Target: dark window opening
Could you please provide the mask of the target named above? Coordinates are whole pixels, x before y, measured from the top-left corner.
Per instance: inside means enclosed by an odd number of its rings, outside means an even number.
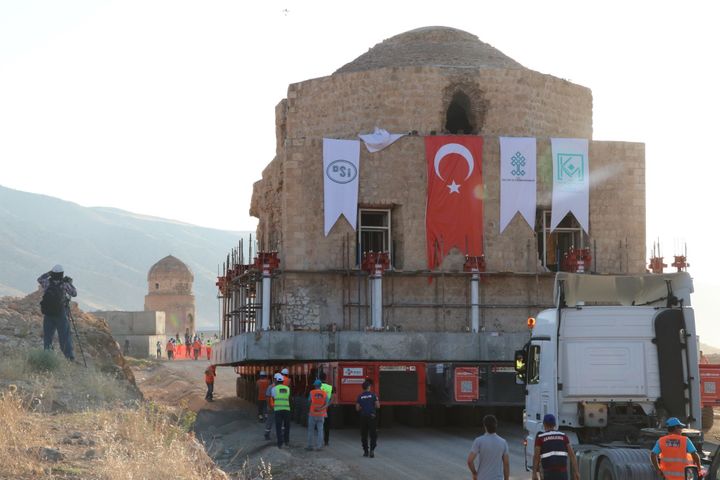
[[[469,113],[471,110],[471,105],[469,97],[461,91],[454,94],[446,113],[446,119],[445,130],[452,134],[469,134],[473,132],[473,127],[469,119]]]
[[[159,289],[159,283],[156,283],[155,286],[156,290]]]
[[[359,220],[357,252],[357,264],[361,263],[363,253],[368,252],[389,252],[392,263],[391,232],[391,211],[384,209],[359,209]]]

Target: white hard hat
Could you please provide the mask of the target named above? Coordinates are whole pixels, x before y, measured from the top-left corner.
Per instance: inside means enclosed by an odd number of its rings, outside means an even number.
[[[287,375],[289,374],[289,370],[287,368],[283,368],[281,371],[281,372],[283,375]]]
[[[63,273],[64,271],[63,267],[61,265],[57,264],[51,269],[52,273]]]
[[[263,370],[264,371],[260,371],[259,374],[261,376],[265,376],[267,375],[265,371]]]
[[[277,372],[274,376],[274,379],[277,381],[282,382],[284,379],[282,375],[278,373]]]

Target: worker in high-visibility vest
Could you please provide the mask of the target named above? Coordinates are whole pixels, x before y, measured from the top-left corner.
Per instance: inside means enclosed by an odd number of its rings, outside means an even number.
[[[258,420],[260,423],[265,422],[267,415],[267,401],[266,392],[270,382],[265,371],[260,371],[259,378],[256,382],[257,398],[258,416]]]
[[[174,356],[175,346],[174,342],[171,340],[167,342],[166,349],[168,360],[173,360]]]
[[[668,434],[660,438],[656,443],[651,452],[651,461],[656,470],[660,473],[661,478],[668,479],[678,478],[685,479],[685,467],[696,465],[699,473],[702,469],[699,455],[696,448],[690,439],[682,435],[682,430],[686,425],[680,422],[678,418],[672,417],[666,420],[666,426],[668,430]]]
[[[289,387],[291,387],[291,379],[290,377],[288,368],[283,368],[280,373],[283,377],[283,384]]]
[[[328,402],[327,393],[321,388],[322,382],[319,378],[314,383],[314,389],[310,391],[308,400],[309,400],[308,422],[307,443],[306,451],[321,450],[323,443],[323,425],[325,420]]]
[[[334,414],[334,406],[332,402],[332,398],[333,388],[330,384],[326,383],[326,376],[325,372],[320,372],[319,377],[321,381],[321,389],[326,392],[328,405],[326,412],[326,417],[323,424],[324,438],[324,445],[327,446],[329,445],[329,440],[330,432],[329,434],[331,420]]]
[[[289,447],[290,417],[290,387],[283,384],[284,378],[282,374],[276,374],[274,378],[274,386],[271,392],[274,402],[274,409],[276,433],[278,448],[282,448],[283,444]]]
[[[205,399],[208,401],[213,401],[214,379],[216,375],[216,365],[211,365],[206,368],[205,373],[205,380],[207,387],[207,391]]]
[[[265,433],[264,438],[270,441],[272,428],[275,422],[274,407],[274,399],[272,396],[272,391],[274,387],[274,383],[270,383],[267,388],[265,394],[267,402],[267,413],[265,421]]]

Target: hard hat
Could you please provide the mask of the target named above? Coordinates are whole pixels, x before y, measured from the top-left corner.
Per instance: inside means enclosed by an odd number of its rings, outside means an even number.
[[[685,427],[687,426],[681,422],[680,421],[677,417],[671,417],[666,420],[666,426],[669,427],[674,427],[678,426]]]
[[[64,271],[63,267],[60,265],[58,264],[54,266],[51,271],[53,273],[63,273]]]
[[[277,381],[282,382],[284,379],[282,375],[278,373],[277,372],[274,376],[274,379]]]
[[[263,370],[264,371],[260,371],[259,374],[261,376],[265,376],[267,375],[265,371]]]
[[[283,368],[281,371],[281,374],[284,375],[289,375],[289,370],[287,368]]]
[[[320,379],[316,379],[314,382],[314,386],[318,387],[322,385],[322,381]]]

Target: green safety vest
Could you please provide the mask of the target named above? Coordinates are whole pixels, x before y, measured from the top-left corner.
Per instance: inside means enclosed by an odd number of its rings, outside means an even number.
[[[274,406],[274,410],[277,411],[285,410],[290,411],[290,387],[283,385],[276,385],[275,387]]]
[[[320,387],[327,395],[327,399],[328,403],[330,402],[332,395],[332,386],[328,384],[324,383],[322,383]]]

